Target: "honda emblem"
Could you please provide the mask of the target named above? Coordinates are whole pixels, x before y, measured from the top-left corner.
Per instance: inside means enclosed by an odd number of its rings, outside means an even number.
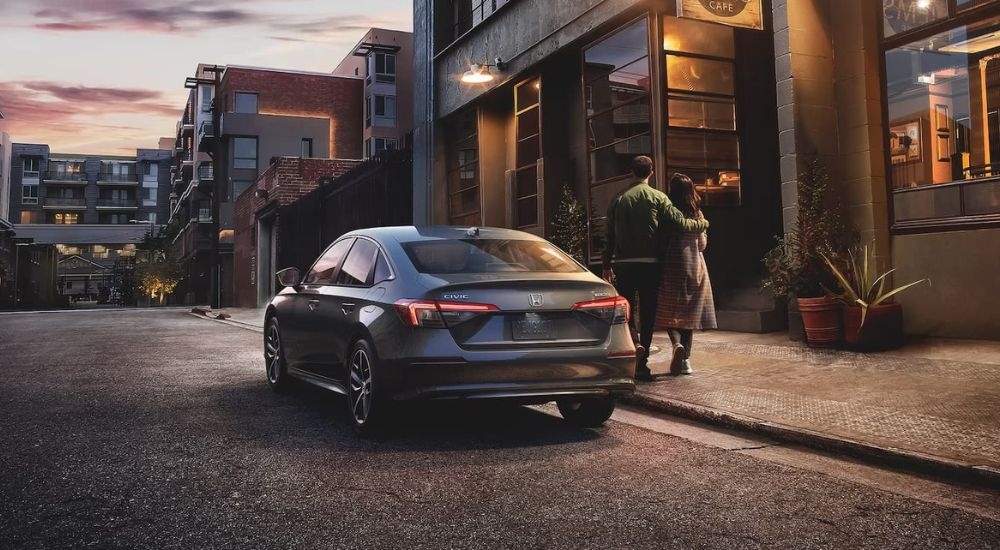
[[[531,307],[541,307],[543,304],[543,294],[529,294],[529,303]]]

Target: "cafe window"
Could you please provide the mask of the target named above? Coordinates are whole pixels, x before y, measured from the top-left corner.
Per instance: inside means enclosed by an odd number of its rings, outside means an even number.
[[[892,48],[885,52],[886,90],[888,121],[886,141],[893,198],[894,222],[895,226],[918,225],[929,220],[1000,214],[1000,17],[962,26]]]
[[[524,228],[538,225],[539,195],[539,162],[542,156],[541,141],[541,109],[540,100],[541,82],[538,77],[519,83],[515,88],[516,150],[515,169],[512,174],[511,189],[512,204],[508,206],[513,214],[514,228]]]
[[[888,37],[920,27],[947,17],[948,13],[948,0],[883,0],[884,37]],[[959,4],[971,4],[976,0],[959,0]]]
[[[476,108],[470,108],[451,117],[446,123],[446,134],[448,142],[447,182],[448,188],[448,213],[449,223],[453,225],[480,225],[482,221],[482,210],[480,196],[479,169],[478,116]]]
[[[667,71],[666,78],[666,154],[669,178],[676,173],[686,174],[693,180],[705,206],[738,206],[741,202],[740,149],[737,131],[734,29],[691,20],[666,17],[664,21],[664,44]]]
[[[652,156],[650,93],[650,72],[647,19],[643,18],[630,24],[584,50],[584,97],[588,151],[589,199],[591,214],[591,255],[599,255],[603,247],[604,226],[607,210],[612,199],[629,185],[632,179],[630,171],[632,159],[638,155]]]

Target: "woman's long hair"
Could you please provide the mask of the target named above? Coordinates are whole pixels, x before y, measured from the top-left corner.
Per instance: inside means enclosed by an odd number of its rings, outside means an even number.
[[[675,173],[671,178],[669,182],[668,196],[673,204],[688,218],[696,218],[700,210],[701,199],[695,188],[693,181],[687,175],[680,173]]]

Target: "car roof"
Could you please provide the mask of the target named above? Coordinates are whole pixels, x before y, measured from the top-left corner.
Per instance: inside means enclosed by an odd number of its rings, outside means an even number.
[[[488,239],[508,239],[540,241],[545,240],[530,233],[504,228],[434,225],[425,226],[402,226],[367,228],[349,232],[345,236],[356,235],[372,237],[379,240],[386,239],[394,240],[398,242],[406,242],[426,240],[438,240],[470,238],[474,235],[479,238]]]

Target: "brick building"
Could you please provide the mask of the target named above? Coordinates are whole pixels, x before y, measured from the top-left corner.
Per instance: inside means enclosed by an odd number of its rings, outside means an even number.
[[[175,245],[188,273],[178,291],[186,303],[212,303],[230,306],[234,301],[233,272],[234,204],[243,191],[253,185],[275,157],[360,159],[363,155],[363,77],[237,66],[199,65],[196,75],[185,83],[191,90],[177,134],[178,159],[175,168],[175,204],[171,217],[182,227],[175,240]],[[218,260],[213,259],[214,231],[218,239]]]
[[[266,303],[275,292],[275,275],[281,260],[281,208],[291,204],[317,187],[321,179],[336,178],[358,165],[360,161],[335,159],[313,159],[297,157],[280,157],[275,159],[252,186],[244,191],[236,198],[234,216],[233,276],[235,291],[235,305],[239,307],[257,307]]]

